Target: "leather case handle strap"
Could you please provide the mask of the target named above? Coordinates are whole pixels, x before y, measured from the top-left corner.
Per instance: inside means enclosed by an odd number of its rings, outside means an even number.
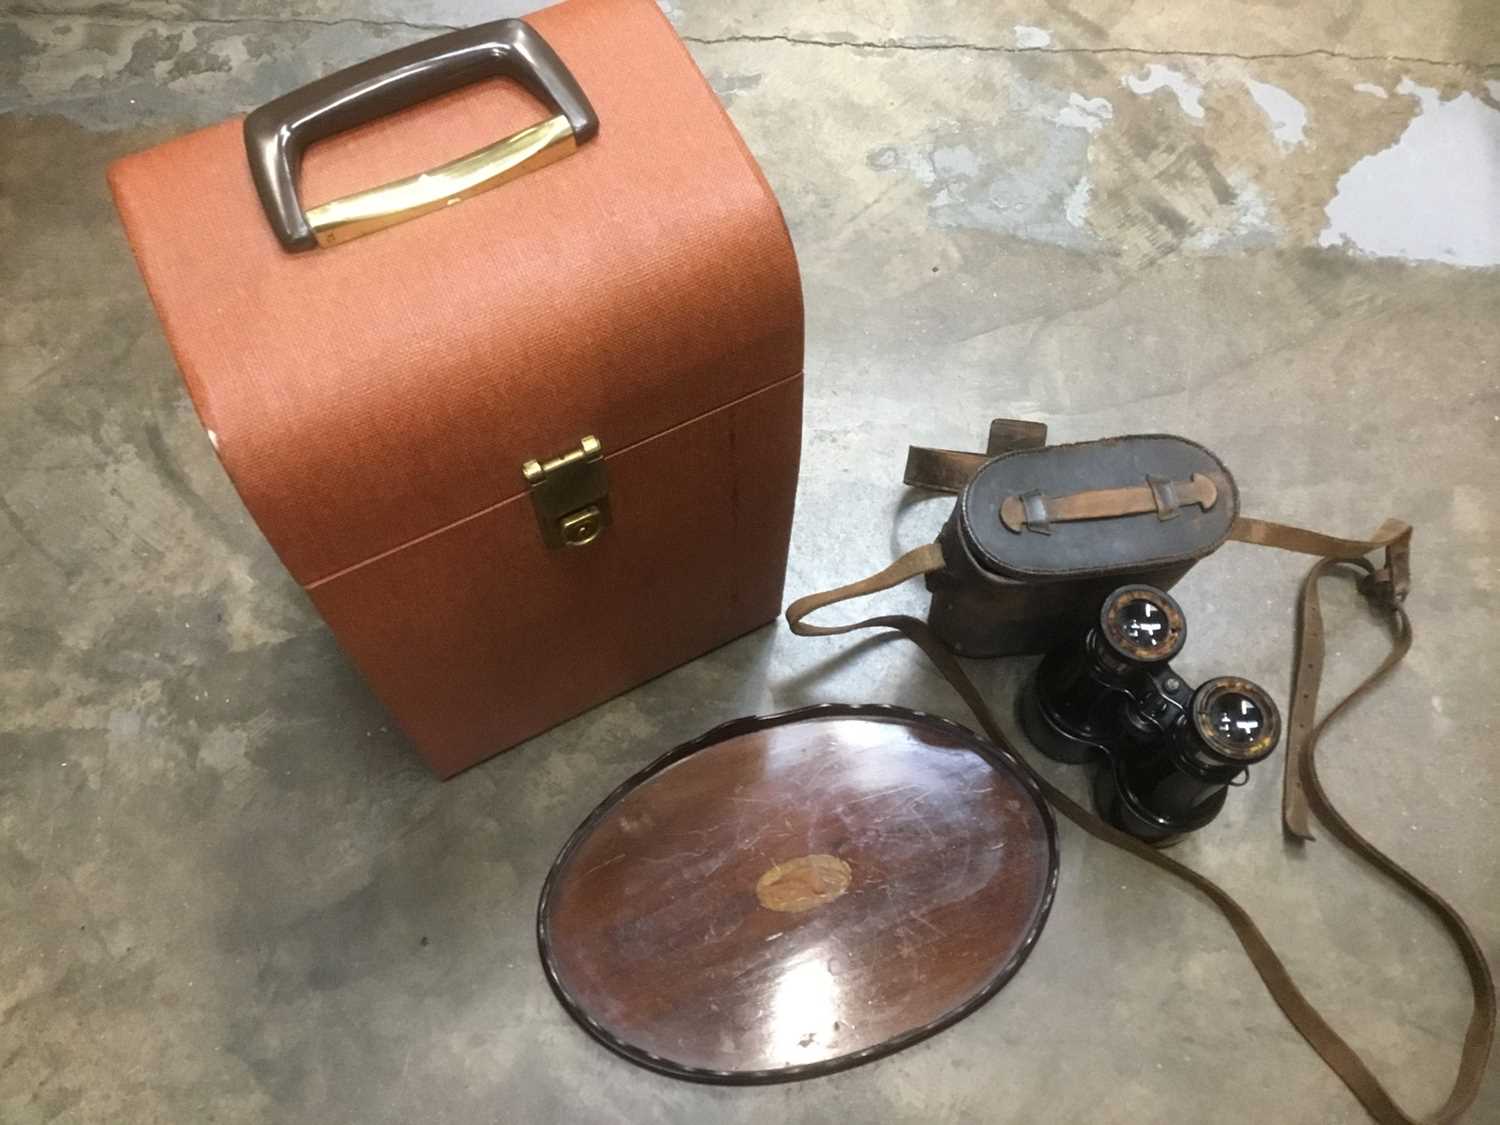
[[[333,244],[447,205],[561,157],[597,133],[599,123],[591,104],[568,69],[542,37],[521,20],[508,18],[449,33],[391,52],[321,78],[259,107],[244,119],[244,137],[251,174],[268,220],[284,250],[300,251]],[[313,143],[477,81],[497,77],[513,78],[556,113],[554,117],[429,172],[305,211],[298,196],[297,177],[304,151]]]
[[[1205,512],[1213,507],[1218,497],[1218,487],[1210,476],[1194,472],[1189,481],[1177,482],[1149,475],[1141,485],[1083,491],[1056,497],[1045,497],[1037,491],[1007,497],[1000,506],[1000,520],[1008,530],[1018,533],[1027,530],[1051,534],[1050,524],[1109,518],[1155,512],[1162,522],[1176,518],[1183,504],[1198,504]]]

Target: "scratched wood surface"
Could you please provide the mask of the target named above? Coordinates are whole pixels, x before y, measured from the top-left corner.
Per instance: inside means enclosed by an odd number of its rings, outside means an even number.
[[[975,753],[963,732],[924,720],[826,715],[734,735],[679,760],[621,796],[560,860],[543,905],[543,953],[561,996],[585,1026],[616,1049],[661,1069],[730,1081],[765,1080],[835,1069],[914,1041],[972,1010],[1017,969],[1045,918],[1055,880],[1055,850],[1049,818],[1034,795],[1008,766]]]

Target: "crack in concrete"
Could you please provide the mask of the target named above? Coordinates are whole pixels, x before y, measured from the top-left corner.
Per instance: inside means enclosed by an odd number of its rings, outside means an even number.
[[[1163,49],[1123,46],[1097,47],[1024,47],[963,41],[915,42],[900,40],[856,40],[824,39],[783,34],[738,33],[719,37],[681,35],[685,41],[703,46],[741,42],[756,43],[777,42],[818,47],[921,52],[928,51],[962,51],[1014,55],[1028,54],[1139,55],[1157,57],[1230,58],[1247,61],[1280,60],[1320,57],[1359,62],[1399,62],[1433,66],[1487,69],[1500,65],[1476,60],[1440,59],[1401,55],[1359,55],[1318,48],[1289,52],[1246,53],[1229,51]]]
[[[334,27],[350,25],[381,29],[400,29],[436,33],[459,30],[470,25],[426,23],[358,17],[320,18],[308,16],[282,17],[220,17],[196,15],[166,15],[144,16],[115,8],[67,9],[42,9],[11,6],[0,12],[0,16],[73,22],[80,21],[122,24],[188,27],[201,25],[214,26],[307,26]]]
[[[686,42],[704,46],[740,43],[783,43],[796,46],[918,52],[964,51],[1008,55],[1038,54],[1061,55],[1134,55],[1155,57],[1230,58],[1245,61],[1265,61],[1325,58],[1356,62],[1390,62],[1480,70],[1500,68],[1500,62],[1463,59],[1441,59],[1395,54],[1376,55],[1352,54],[1325,48],[1312,48],[1298,51],[1254,53],[1119,46],[1097,47],[1027,47],[967,41],[916,42],[898,39],[882,40],[830,39],[781,33],[746,33],[719,36],[679,35]],[[438,33],[459,30],[468,26],[358,17],[321,18],[305,16],[275,18],[190,16],[143,16],[108,7],[89,9],[49,9],[9,7],[1,15],[19,18],[86,21],[171,26],[356,26]]]

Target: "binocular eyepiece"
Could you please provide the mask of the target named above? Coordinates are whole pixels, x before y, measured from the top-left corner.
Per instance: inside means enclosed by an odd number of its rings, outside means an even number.
[[[1165,843],[1208,824],[1223,807],[1229,786],[1242,783],[1248,767],[1270,756],[1280,739],[1280,715],[1270,696],[1258,685],[1234,676],[1218,677],[1192,689],[1169,666],[1186,641],[1186,620],[1176,601],[1155,586],[1131,585],[1118,588],[1104,600],[1096,625],[1048,652],[1021,698],[1021,722],[1040,751],[1063,763],[1098,763],[1093,786],[1096,811],[1113,825],[1151,843]]]

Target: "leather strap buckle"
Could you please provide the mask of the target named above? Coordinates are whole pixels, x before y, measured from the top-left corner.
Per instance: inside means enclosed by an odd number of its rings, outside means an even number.
[[[1170,479],[1148,474],[1145,479],[1155,506],[1158,519],[1164,522],[1176,518],[1181,514],[1175,484]]]
[[[1033,490],[1020,495],[1020,500],[1024,514],[1024,523],[1029,530],[1042,534],[1051,534],[1047,503],[1043,493],[1039,490]]]
[[[1384,566],[1372,569],[1358,580],[1357,587],[1360,593],[1381,607],[1394,609],[1402,604],[1408,595],[1410,587],[1410,540],[1402,539],[1388,545],[1385,550]]]

